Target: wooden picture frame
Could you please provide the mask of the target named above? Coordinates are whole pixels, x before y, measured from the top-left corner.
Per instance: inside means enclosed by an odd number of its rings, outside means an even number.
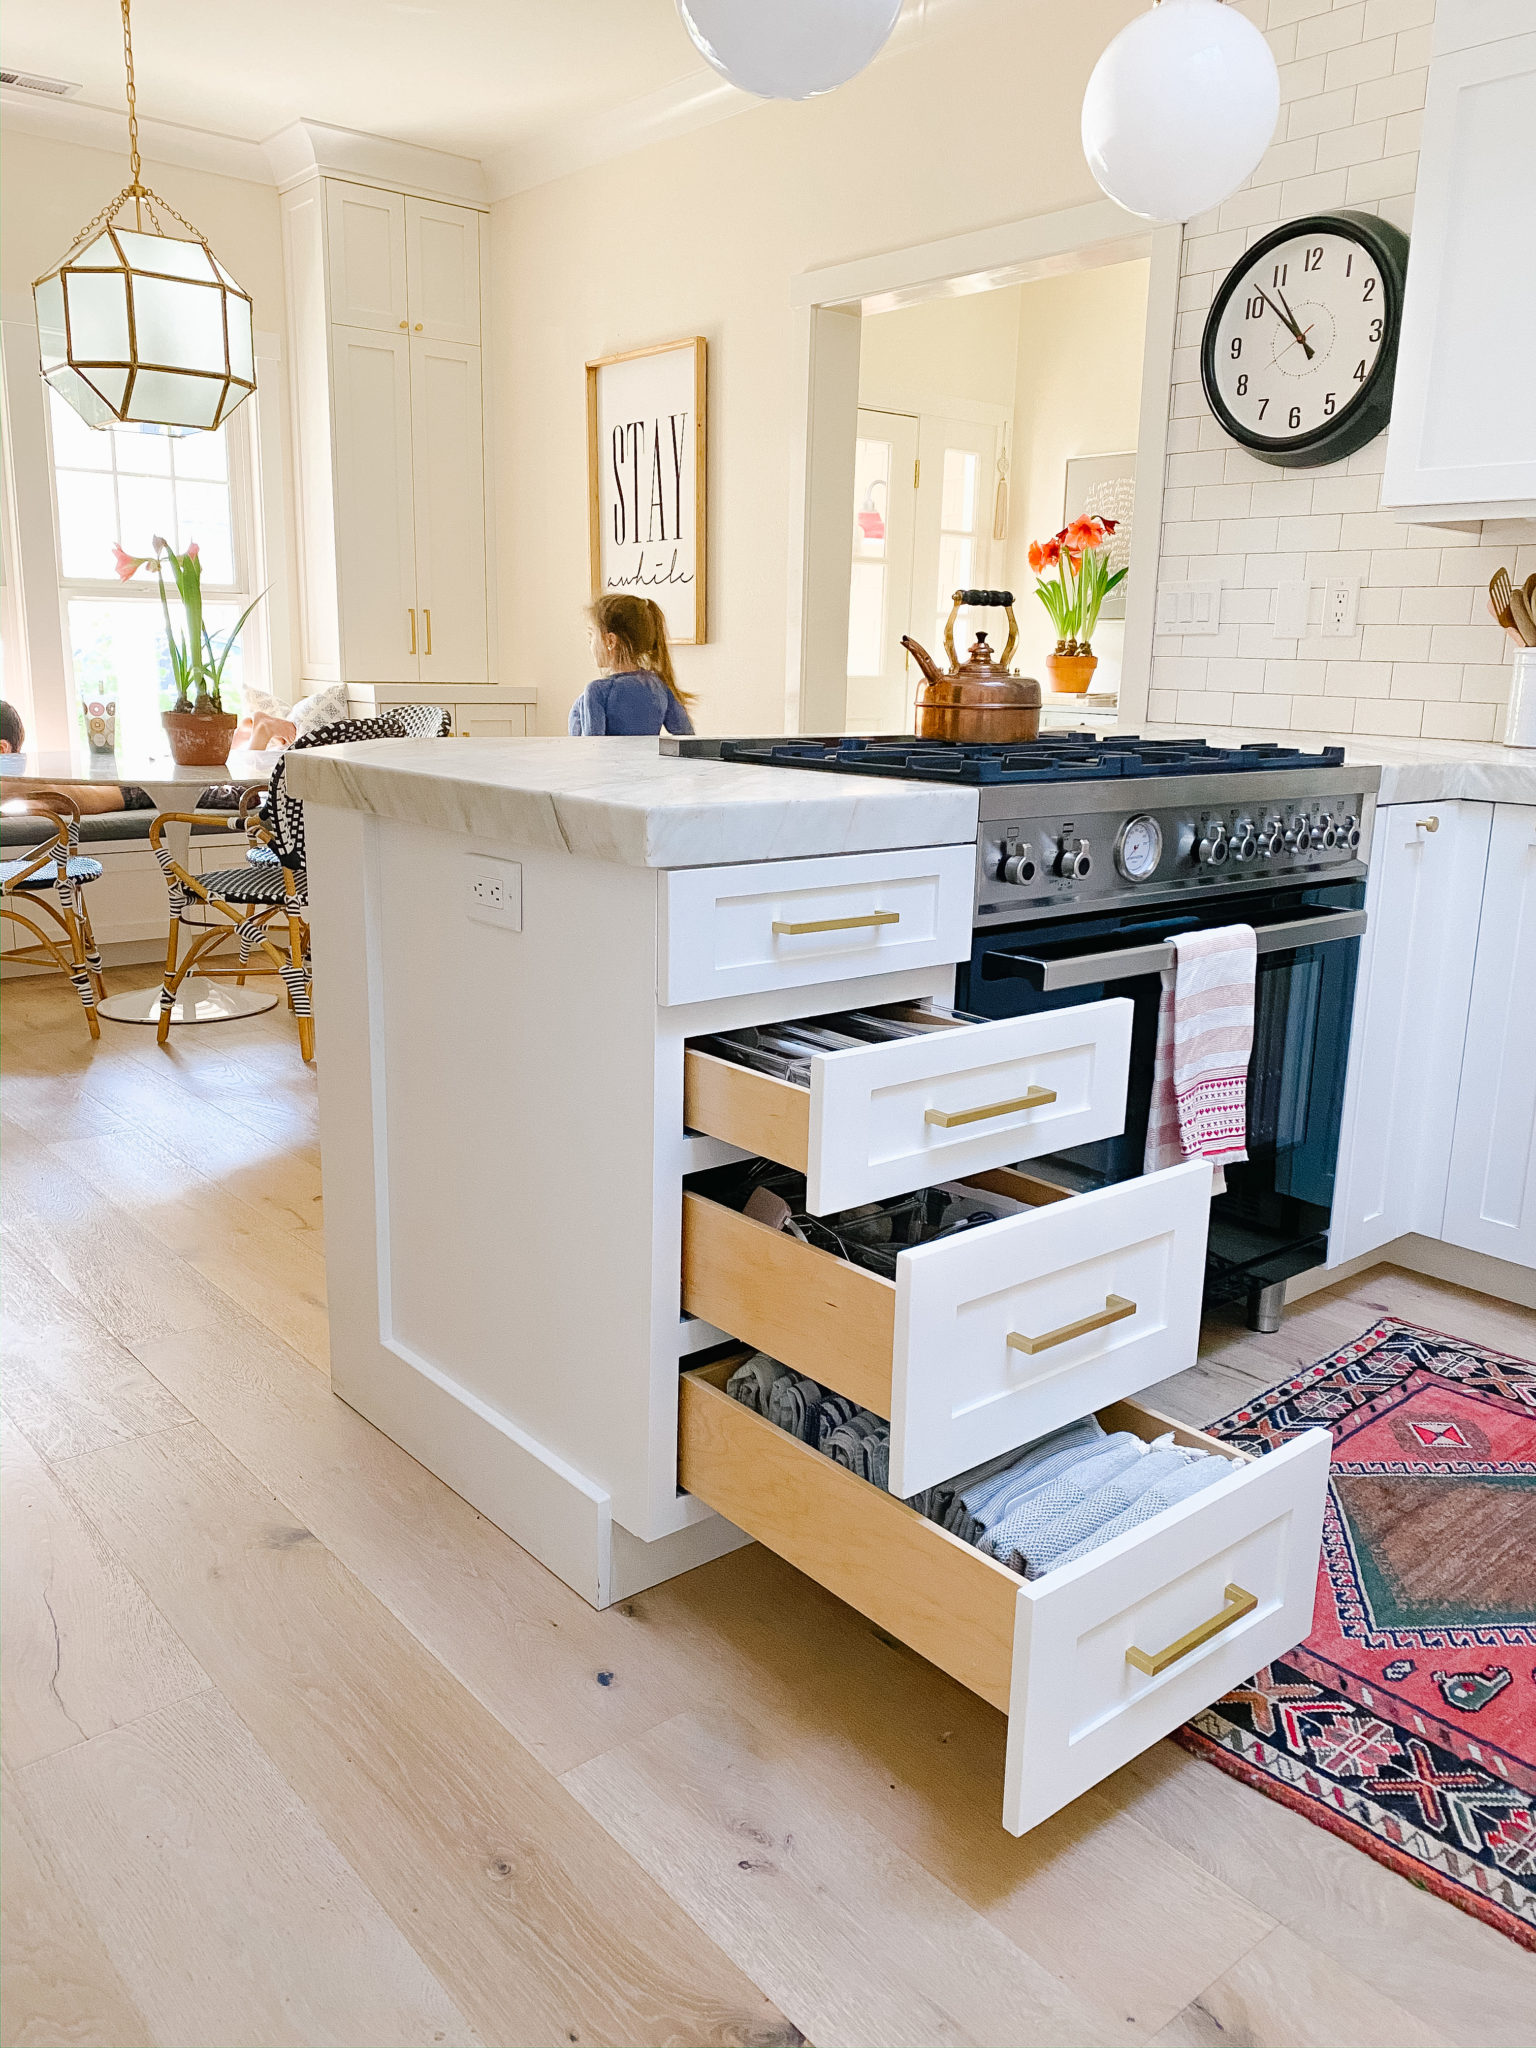
[[[594,359],[586,363],[590,575],[593,598],[617,589],[656,599],[666,615],[669,640],[676,645],[704,644],[707,634],[707,344],[696,336]]]

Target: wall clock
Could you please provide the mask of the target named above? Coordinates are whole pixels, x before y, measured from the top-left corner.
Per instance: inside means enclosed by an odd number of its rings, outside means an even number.
[[[1339,460],[1372,440],[1388,423],[1396,361],[1408,244],[1397,227],[1374,216],[1342,211],[1294,220],[1268,233],[1234,266],[1220,286],[1206,323],[1201,350],[1202,381],[1209,406],[1227,433],[1262,460],[1282,466],[1311,467]]]

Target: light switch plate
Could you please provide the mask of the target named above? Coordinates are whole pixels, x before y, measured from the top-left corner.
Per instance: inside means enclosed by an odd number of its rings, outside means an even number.
[[[1215,635],[1220,632],[1221,584],[1215,580],[1198,582],[1165,584],[1159,588],[1157,600],[1157,629],[1160,634],[1191,636]]]
[[[520,863],[482,854],[471,854],[466,857],[467,910],[471,920],[516,931],[522,930],[522,868]]]

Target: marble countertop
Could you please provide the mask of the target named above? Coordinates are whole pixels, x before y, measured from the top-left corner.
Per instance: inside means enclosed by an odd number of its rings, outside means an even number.
[[[655,737],[370,741],[296,752],[289,761],[288,789],[305,800],[452,832],[554,850],[623,865],[674,868],[973,842],[978,830],[978,792],[974,789],[660,756]]]
[[[1496,744],[1243,728],[1212,730],[1202,735],[1213,744],[1237,746],[1254,741],[1272,740],[1313,750],[1325,745],[1344,746],[1346,764],[1380,766],[1381,782],[1376,801],[1381,804],[1466,800],[1536,804],[1536,750]],[[1187,737],[1187,728],[1143,723],[1134,729],[1151,738]]]

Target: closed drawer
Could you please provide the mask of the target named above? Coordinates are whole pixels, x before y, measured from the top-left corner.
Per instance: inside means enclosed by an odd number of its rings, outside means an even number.
[[[1117,1134],[1123,1129],[1133,1007],[1124,997],[1024,1017],[926,1030],[921,1035],[812,1056],[807,1088],[690,1047],[685,1054],[684,1119],[689,1128],[727,1141],[806,1174],[808,1208],[817,1215]],[[887,1015],[918,1014],[888,1005]]]
[[[666,871],[661,894],[660,1002],[673,1005],[957,962],[970,954],[975,851],[968,845]]]
[[[735,1360],[725,1359],[682,1376],[679,1420],[679,1482],[684,1488],[1009,1716],[1002,1822],[1014,1834],[1024,1833],[1307,1635],[1311,1622],[1331,1441],[1324,1430],[1309,1430],[1263,1458],[1250,1458],[1129,1401],[1098,1411],[1105,1430],[1130,1430],[1149,1441],[1173,1427],[1180,1441],[1223,1452],[1234,1462],[1230,1477],[1061,1569],[1030,1583],[733,1401],[722,1389]]]
[[[903,1497],[1022,1444],[1186,1366],[1196,1356],[1210,1194],[1210,1166],[1196,1161],[1077,1197],[1023,1174],[1000,1172],[973,1178],[972,1184],[1033,1205],[1025,1212],[900,1253],[895,1282],[754,1220],[694,1189],[684,1193],[682,1280],[683,1309],[890,1419],[890,1487]]]

